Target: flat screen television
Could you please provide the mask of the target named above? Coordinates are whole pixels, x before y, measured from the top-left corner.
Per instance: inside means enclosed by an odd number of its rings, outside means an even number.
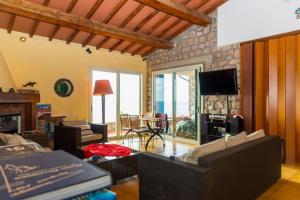
[[[200,72],[199,74],[200,90],[200,94],[203,95],[234,95],[238,94],[238,93],[237,73],[236,69],[225,69],[227,70],[223,70],[204,72]]]

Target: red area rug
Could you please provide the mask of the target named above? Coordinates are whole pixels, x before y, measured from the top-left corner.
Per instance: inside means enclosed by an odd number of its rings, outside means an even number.
[[[94,155],[103,156],[118,156],[116,157],[124,156],[128,156],[131,154],[131,150],[130,148],[115,144],[91,144],[83,148],[85,157],[88,158]]]

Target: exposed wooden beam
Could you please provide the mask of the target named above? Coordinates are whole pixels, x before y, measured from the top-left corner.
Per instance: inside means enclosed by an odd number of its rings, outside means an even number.
[[[56,25],[55,27],[49,36],[49,41],[52,41],[53,39],[60,29],[61,26],[60,25]],[[72,0],[66,10],[67,13],[71,13],[74,8],[76,5],[78,1],[79,0]]]
[[[103,23],[107,24],[115,15],[125,4],[128,1],[126,0],[121,0],[116,6],[104,20]],[[90,34],[90,36],[83,42],[82,46],[84,47],[91,41],[95,38],[96,34]]]
[[[74,15],[61,11],[35,4],[25,0],[0,0],[0,11],[18,15],[29,18],[42,21],[48,23],[63,26],[85,32],[93,33],[101,35],[108,36],[118,39],[123,40],[127,40],[131,42],[136,42],[145,45],[152,46],[152,47],[168,49],[173,48],[173,43],[168,41],[151,36],[149,36],[124,29],[119,28],[111,25],[105,24]]]
[[[207,9],[203,12],[207,15],[209,14],[223,4],[228,0],[220,0],[218,1],[217,1]],[[191,26],[192,26],[191,24],[187,24],[185,25],[174,33],[167,39],[171,39],[175,37],[187,29]],[[165,29],[162,33],[157,36],[160,37],[167,33],[170,29],[171,30],[174,25],[179,23],[181,21],[179,20],[176,21]],[[144,57],[152,53],[155,49],[156,48],[151,48],[153,49],[150,49],[141,56]],[[210,3],[209,2],[208,0],[207,2],[203,4],[201,2],[201,4],[197,6],[196,10],[201,9],[206,3]]]
[[[206,26],[212,23],[212,19],[204,14],[195,10],[188,8],[183,5],[178,3],[173,0],[135,0],[135,1],[146,5],[171,15],[187,21],[193,24],[199,25],[202,26]]]
[[[226,2],[228,0],[221,0],[216,2],[206,10],[204,12],[205,14],[209,14],[217,8]],[[168,39],[171,39],[177,36],[183,32],[187,29],[192,26],[190,23],[187,23],[187,24],[180,28],[176,31],[170,36],[169,37]]]
[[[29,37],[33,37],[33,36],[35,33],[37,29],[40,22],[38,20],[34,20],[32,27],[29,34]],[[48,6],[50,2],[50,0],[44,0],[43,4],[41,5],[45,6]]]
[[[91,19],[91,18],[95,13],[101,5],[102,4],[104,0],[97,0],[89,11],[85,17],[87,19]],[[74,39],[80,31],[76,30],[75,30],[66,41],[67,43],[68,44],[74,40]]]
[[[169,19],[173,16],[170,15],[167,15],[161,19],[160,22],[161,23],[157,23],[152,26],[146,34],[149,35],[153,33],[155,31],[163,24]],[[144,50],[147,46],[142,46],[140,47],[133,52],[132,55],[135,55]],[[191,2],[191,0],[185,0],[182,2],[181,3],[186,6],[187,4]],[[199,6],[201,6],[208,2],[210,0],[203,0],[201,1]]]
[[[119,27],[122,28],[123,28],[138,14],[145,6],[146,5],[140,4],[125,20],[121,23]],[[107,42],[108,40],[109,42],[110,37],[104,37],[106,38],[97,45],[97,49],[101,48],[101,46]]]
[[[15,14],[11,14],[8,26],[7,31],[8,33],[12,33],[10,32],[12,31],[16,16]]]

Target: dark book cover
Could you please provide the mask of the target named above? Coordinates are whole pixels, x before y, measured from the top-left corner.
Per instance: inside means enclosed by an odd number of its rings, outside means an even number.
[[[4,160],[0,160],[0,194],[1,200],[38,199],[53,199],[54,195],[56,199],[61,199],[95,190],[95,184],[98,189],[110,185],[110,176],[108,180],[107,177],[110,175],[106,172],[96,168],[87,163],[63,151],[54,151],[30,156],[22,158],[17,158]],[[86,184],[83,188],[83,183],[89,183],[89,182],[94,183],[88,188]],[[106,178],[104,183],[101,178]],[[93,181],[98,180],[97,185]]]

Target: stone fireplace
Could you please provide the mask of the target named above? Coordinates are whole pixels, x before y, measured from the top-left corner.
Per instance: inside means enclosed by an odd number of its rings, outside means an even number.
[[[8,129],[14,129],[13,127],[17,125],[21,130],[17,130],[20,132],[35,130],[36,128],[36,105],[40,100],[40,94],[32,94],[10,93],[0,93],[0,130],[7,130],[7,132],[14,131]],[[2,129],[1,127],[2,124]]]

